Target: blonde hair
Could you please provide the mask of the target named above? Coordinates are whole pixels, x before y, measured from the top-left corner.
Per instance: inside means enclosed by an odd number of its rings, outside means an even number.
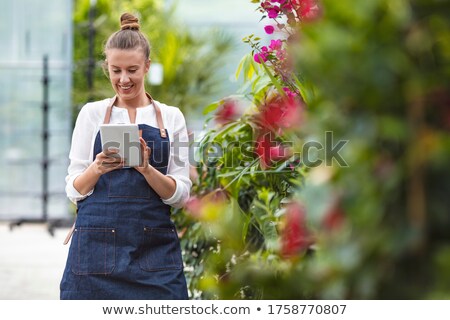
[[[121,29],[110,36],[107,41],[104,49],[105,57],[107,50],[112,49],[131,49],[142,48],[145,58],[148,60],[150,56],[150,45],[148,40],[144,34],[140,31],[140,27],[138,18],[133,15],[129,13],[123,13],[120,18]]]

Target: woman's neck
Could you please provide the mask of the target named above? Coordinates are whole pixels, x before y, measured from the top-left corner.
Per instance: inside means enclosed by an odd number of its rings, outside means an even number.
[[[144,92],[143,94],[138,96],[131,99],[123,99],[120,97],[118,97],[116,104],[117,107],[129,109],[136,109],[136,108],[148,106],[151,102],[151,101]]]

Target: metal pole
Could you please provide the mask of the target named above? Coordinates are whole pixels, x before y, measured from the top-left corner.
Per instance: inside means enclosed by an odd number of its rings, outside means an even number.
[[[94,74],[95,65],[94,52],[95,30],[94,26],[95,12],[96,0],[91,0],[89,10],[89,19],[88,42],[88,61],[87,78],[87,82],[89,93],[88,99],[92,101],[92,94]]]
[[[42,169],[42,219],[47,222],[48,216],[48,176],[48,169],[49,165],[48,148],[49,137],[48,122],[49,104],[48,100],[49,96],[49,86],[48,63],[48,57],[46,54],[43,59],[43,76],[42,80],[43,86],[43,102],[42,106],[43,114],[42,139],[43,148]]]

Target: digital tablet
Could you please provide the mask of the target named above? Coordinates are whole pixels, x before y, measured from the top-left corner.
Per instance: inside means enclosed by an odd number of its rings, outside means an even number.
[[[102,150],[105,151],[110,148],[119,150],[118,157],[124,158],[124,167],[133,167],[140,166],[142,161],[141,152],[141,148],[139,140],[139,129],[137,124],[102,124],[100,127],[100,133],[102,145]]]

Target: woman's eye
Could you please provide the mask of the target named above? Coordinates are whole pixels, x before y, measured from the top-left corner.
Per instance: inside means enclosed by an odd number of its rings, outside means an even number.
[[[121,72],[119,71],[121,70],[112,70],[114,74],[115,72],[116,74]]]
[[[134,69],[129,70],[130,73],[134,73],[138,70]]]

